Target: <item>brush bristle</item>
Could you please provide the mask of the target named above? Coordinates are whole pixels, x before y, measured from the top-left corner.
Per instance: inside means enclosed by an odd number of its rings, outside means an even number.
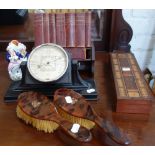
[[[46,132],[47,133],[53,133],[59,126],[58,124],[53,121],[44,120],[40,120],[32,117],[23,112],[19,106],[17,106],[16,111],[18,117],[26,122],[26,124],[30,124],[34,127],[38,129],[37,130]]]
[[[57,109],[60,115],[67,120],[73,123],[77,123],[80,124],[80,125],[85,127],[90,130],[91,129],[95,126],[95,123],[92,121],[85,119],[74,116],[69,114],[60,108],[58,106]]]

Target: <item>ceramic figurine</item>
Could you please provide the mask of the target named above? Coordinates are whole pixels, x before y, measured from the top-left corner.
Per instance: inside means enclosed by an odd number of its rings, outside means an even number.
[[[21,80],[22,76],[22,74],[20,66],[21,62],[26,61],[27,61],[28,57],[29,54],[28,54],[26,50],[26,46],[18,41],[16,40],[12,40],[7,47],[7,49],[6,58],[9,63],[8,68],[8,72],[10,77],[13,81],[17,81]]]

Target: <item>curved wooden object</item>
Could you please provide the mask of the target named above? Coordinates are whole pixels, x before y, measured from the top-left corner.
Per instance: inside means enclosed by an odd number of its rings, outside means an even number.
[[[110,43],[110,51],[114,51],[117,50],[121,51],[130,52],[130,49],[131,47],[129,43],[131,40],[133,33],[132,29],[129,24],[125,21],[122,15],[122,11],[121,9],[115,10],[115,8],[112,12],[112,21],[111,26]]]
[[[78,117],[82,119],[80,120],[79,118],[79,125],[85,118],[85,124],[87,120],[90,121],[94,122],[99,129],[98,131],[100,131],[100,140],[102,136],[104,140],[105,139],[107,138],[110,139],[113,143],[111,144],[115,143],[115,145],[129,145],[130,143],[130,142],[127,137],[122,130],[117,127],[114,123],[98,116],[97,114],[92,107],[85,99],[84,97],[74,91],[70,89],[62,88],[63,89],[59,89],[55,92],[54,99],[54,103],[60,113],[61,114],[61,110],[63,111],[70,115],[70,117],[68,117],[68,121],[69,119],[71,122],[71,117]],[[69,98],[67,97],[71,98],[72,103],[67,103],[66,97]],[[60,112],[59,109],[60,109],[61,109]],[[105,140],[104,143],[106,143]],[[67,120],[67,116],[66,118]],[[111,145],[110,143],[109,145]]]
[[[75,140],[79,142],[78,145],[81,143],[83,143],[91,141],[92,137],[92,135],[90,131],[84,127],[80,126],[77,132],[72,132],[71,130],[73,126],[74,125],[70,122],[64,119],[58,114],[56,109],[54,105],[47,97],[40,93],[34,92],[25,92],[21,94],[20,94],[18,99],[17,112],[17,116],[25,121],[26,123],[31,124],[39,130],[42,130],[46,132],[53,132],[53,127],[55,131],[58,127],[65,133],[63,134],[67,135],[70,139],[71,141]],[[20,115],[19,113],[20,110]]]

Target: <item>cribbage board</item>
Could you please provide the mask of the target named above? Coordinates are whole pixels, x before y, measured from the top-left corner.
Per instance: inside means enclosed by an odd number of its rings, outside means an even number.
[[[131,53],[121,53],[117,52],[119,53],[111,53],[110,55],[112,70],[115,88],[116,96],[115,108],[116,112],[133,113],[143,113],[147,114],[150,112],[152,103],[153,97],[152,93],[147,84],[140,69],[136,60],[133,54]]]

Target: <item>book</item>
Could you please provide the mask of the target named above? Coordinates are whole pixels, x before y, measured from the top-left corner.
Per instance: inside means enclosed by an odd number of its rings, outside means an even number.
[[[81,12],[77,12],[75,15],[75,46],[78,47],[85,47],[85,13],[83,12],[79,13]]]
[[[34,13],[34,35],[35,43],[35,47],[44,43],[44,36],[43,33],[44,35],[43,26],[43,14],[45,13],[41,13],[37,12],[39,13]]]
[[[87,11],[85,14],[85,46],[87,47],[91,47],[91,11]]]
[[[64,47],[66,47],[66,35],[65,20],[65,13],[56,13],[56,43],[61,46]]]
[[[55,17],[55,13],[50,13],[49,16],[49,26],[50,34],[49,32],[50,36],[50,43],[56,43],[56,30]]]
[[[85,60],[86,58],[86,48],[80,47],[68,47],[64,48],[64,49],[71,54],[71,58],[73,59],[80,60]]]
[[[75,13],[73,12],[69,12],[71,13],[67,13],[65,14],[66,22],[66,47],[75,47]]]
[[[44,43],[50,43],[50,35],[49,22],[49,13],[45,12],[43,15],[43,33],[44,39]]]

